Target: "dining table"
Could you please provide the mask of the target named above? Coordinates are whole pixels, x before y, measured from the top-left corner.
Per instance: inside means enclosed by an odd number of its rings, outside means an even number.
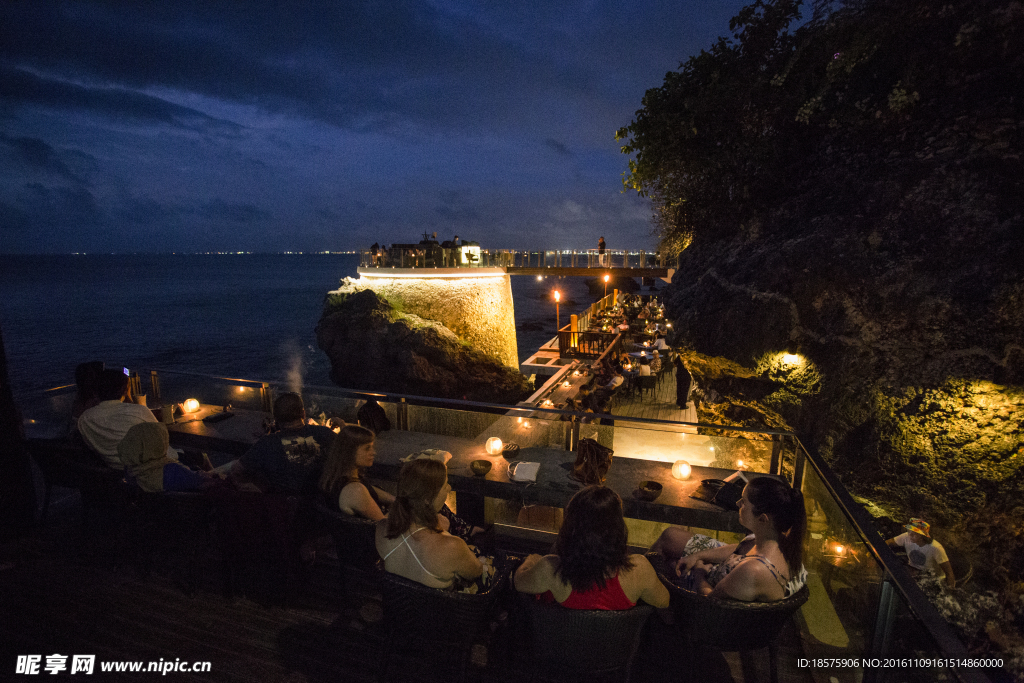
[[[233,408],[227,411],[225,406],[206,404],[201,404],[195,412],[176,415],[174,422],[167,425],[171,446],[215,451],[235,456],[241,456],[260,438],[266,434],[268,425],[272,418],[271,414],[260,410]]]
[[[563,508],[583,484],[571,477],[576,453],[552,447],[533,447],[520,449],[511,462],[502,455],[490,455],[486,449],[486,439],[393,430],[378,434],[376,441],[376,458],[367,475],[387,480],[397,480],[404,458],[428,450],[439,450],[452,454],[448,464],[449,481],[458,498],[459,493]],[[743,532],[737,512],[692,497],[704,479],[726,479],[734,470],[694,466],[689,478],[680,480],[672,477],[672,464],[632,458],[614,458],[605,483],[622,497],[625,517],[731,532]],[[510,475],[510,465],[519,461],[540,463],[535,483],[514,481]],[[664,488],[655,500],[644,500],[638,486],[642,481],[657,481]],[[475,475],[470,466],[474,460],[485,460],[493,466],[482,476]]]

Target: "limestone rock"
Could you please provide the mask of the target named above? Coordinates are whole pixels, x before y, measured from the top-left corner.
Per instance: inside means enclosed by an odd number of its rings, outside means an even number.
[[[421,269],[427,276],[415,277],[416,270],[407,268],[402,277],[364,276],[357,280],[346,279],[342,289],[372,289],[389,301],[397,310],[439,322],[475,348],[490,355],[510,368],[518,369],[518,355],[513,301],[509,276],[499,270],[474,268],[447,276],[433,273],[430,269]]]
[[[477,401],[513,404],[531,394],[531,388],[526,378],[481,351],[470,346],[440,323],[400,312],[382,296],[371,290],[354,287],[351,282],[329,295],[317,331],[318,345],[332,361],[331,380],[342,387]]]

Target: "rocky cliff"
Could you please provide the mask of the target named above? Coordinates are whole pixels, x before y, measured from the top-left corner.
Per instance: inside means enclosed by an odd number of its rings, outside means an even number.
[[[328,295],[322,316],[316,331],[319,346],[332,361],[331,380],[342,387],[418,395],[512,404],[529,396],[532,390],[530,383],[517,371],[507,367],[493,357],[467,344],[442,324],[398,311],[387,299],[371,290],[358,288],[350,281],[337,291]]]

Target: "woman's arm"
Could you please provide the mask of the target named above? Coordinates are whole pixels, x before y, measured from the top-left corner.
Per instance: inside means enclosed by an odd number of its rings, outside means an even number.
[[[339,496],[339,507],[341,511],[347,514],[363,517],[372,521],[378,521],[384,518],[384,514],[373,499],[365,486],[357,482],[351,482],[344,487]]]
[[[751,558],[741,562],[711,590],[701,593],[708,595],[741,601],[751,602],[758,601],[771,601],[783,598],[784,591],[769,571],[758,561]]]
[[[718,564],[725,561],[734,553],[739,544],[731,544],[723,546],[709,549],[681,557],[676,564],[676,571],[679,576],[685,575],[689,571],[699,562],[703,562],[709,565]]]
[[[638,599],[656,608],[668,608],[670,596],[667,589],[660,579],[647,558],[641,555],[633,555],[633,567],[629,572],[628,578],[632,584],[635,580],[634,586],[639,587]]]
[[[517,590],[522,593],[535,594],[543,593],[551,589],[554,573],[554,566],[551,560],[554,556],[543,556],[531,553],[516,571],[514,577],[514,583]]]
[[[374,486],[374,490],[376,491],[378,499],[386,505],[391,505],[395,500],[395,496],[386,491],[383,490],[378,487]]]

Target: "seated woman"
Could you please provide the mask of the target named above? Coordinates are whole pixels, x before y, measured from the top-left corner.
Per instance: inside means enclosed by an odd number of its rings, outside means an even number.
[[[770,477],[757,477],[745,486],[740,503],[739,518],[742,525],[753,532],[738,544],[727,545],[710,538],[674,527],[665,530],[651,549],[662,554],[668,561],[675,561],[675,571],[683,587],[703,594],[751,602],[770,602],[784,599],[795,593],[804,585],[807,575],[802,563],[803,542],[806,525],[806,513],[802,494],[785,483]]]
[[[338,507],[343,513],[376,521],[384,518],[384,509],[395,499],[392,495],[369,484],[363,477],[363,472],[373,464],[375,456],[375,433],[369,429],[355,425],[345,425],[332,442],[318,486],[324,492],[328,508]]]
[[[128,478],[144,491],[152,493],[193,491],[213,484],[219,481],[220,477],[209,472],[192,470],[182,464],[167,457],[169,438],[167,428],[160,422],[143,422],[131,427],[117,447],[118,456],[125,467]]]
[[[644,555],[630,555],[627,551],[627,531],[623,516],[621,498],[612,490],[602,486],[588,486],[574,495],[565,510],[564,519],[551,556],[529,555],[516,572],[514,581],[517,591],[530,594],[544,594],[568,609],[628,610],[641,600],[655,607],[668,607],[669,593]]]
[[[448,521],[438,513],[444,505],[451,488],[447,481],[447,469],[443,463],[429,458],[411,460],[402,467],[395,501],[390,507],[387,518],[377,522],[376,547],[387,571],[434,588],[452,588],[458,579],[471,581],[481,576],[485,567],[465,541],[444,531]]]

